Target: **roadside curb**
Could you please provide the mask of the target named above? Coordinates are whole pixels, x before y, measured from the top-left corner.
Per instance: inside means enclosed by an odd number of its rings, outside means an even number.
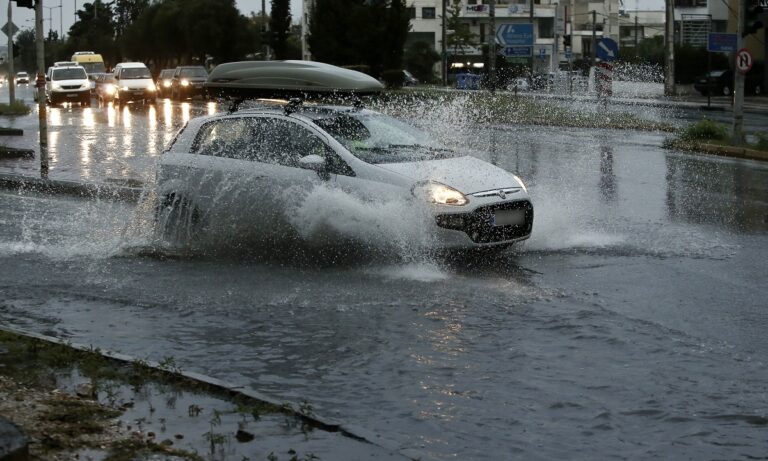
[[[328,432],[336,432],[346,437],[384,449],[407,458],[415,459],[414,457],[400,453],[400,448],[395,442],[383,438],[378,434],[360,427],[344,425],[337,421],[324,418],[302,411],[302,405],[293,402],[277,400],[248,387],[233,384],[199,373],[169,368],[156,361],[140,359],[129,355],[83,345],[65,340],[28,331],[0,326],[0,330],[9,333],[74,349],[82,352],[97,353],[106,358],[127,364],[134,364],[138,363],[159,373],[182,378],[206,386],[212,390],[232,396],[240,396],[282,408],[315,427]],[[10,458],[7,461],[23,461],[27,458]],[[0,457],[0,461],[7,459]]]
[[[143,193],[143,188],[91,183],[84,183],[73,181],[44,179],[5,174],[0,174],[0,187],[13,190],[24,191],[31,191],[49,194],[60,194],[91,198],[137,202]]]
[[[689,150],[696,150],[711,154],[739,158],[755,160],[768,161],[768,152],[748,148],[728,146],[723,146],[712,144],[701,144],[693,144]]]

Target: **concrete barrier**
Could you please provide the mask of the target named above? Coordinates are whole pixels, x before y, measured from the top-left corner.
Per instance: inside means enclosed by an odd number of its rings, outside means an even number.
[[[106,184],[87,183],[72,181],[45,179],[36,178],[14,175],[0,174],[0,187],[13,190],[28,191],[50,194],[61,194],[89,198],[95,198],[109,200],[116,200],[137,202],[143,193],[143,188],[110,185]]]

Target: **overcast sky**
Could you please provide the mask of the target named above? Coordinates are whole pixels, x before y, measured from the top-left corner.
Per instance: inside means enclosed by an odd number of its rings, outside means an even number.
[[[51,28],[61,34],[62,29],[61,25],[62,21],[65,36],[74,22],[76,7],[81,9],[83,4],[92,0],[43,0],[46,33]],[[32,28],[34,24],[34,10],[26,8],[18,8],[14,1],[12,15],[14,24],[20,29]],[[236,0],[236,4],[243,14],[247,16],[252,12],[261,13],[262,0]],[[302,0],[291,0],[291,11],[294,22],[298,22],[302,7]],[[0,24],[7,24],[7,10],[8,0],[0,0]],[[7,37],[0,31],[0,44],[5,44]],[[265,5],[268,15],[271,4],[270,0],[265,0]]]

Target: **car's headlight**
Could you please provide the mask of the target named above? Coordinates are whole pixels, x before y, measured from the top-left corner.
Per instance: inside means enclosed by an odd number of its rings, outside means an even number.
[[[465,195],[459,191],[451,187],[441,183],[433,181],[418,183],[412,190],[413,195],[422,197],[427,200],[435,204],[455,206],[461,206],[467,204],[469,201]]]
[[[152,84],[147,87],[148,92],[149,91],[152,92],[156,91],[156,88],[154,84]]]
[[[109,95],[110,95],[114,94],[115,90],[115,86],[110,84],[106,85],[105,84],[104,91],[105,93]]]
[[[127,86],[123,86],[119,88],[121,89],[120,90],[124,91],[128,91],[130,90]]]
[[[186,79],[182,79],[181,82],[180,82],[182,86],[188,86],[190,82]]]
[[[167,88],[171,87],[171,81],[169,80],[165,80],[163,81],[163,85],[166,89]]]
[[[514,175],[513,175],[520,185],[524,191],[524,192],[528,193],[527,188],[524,183],[518,176]]]
[[[59,90],[61,89],[61,85],[57,83],[52,83],[51,87],[53,91],[54,90]]]

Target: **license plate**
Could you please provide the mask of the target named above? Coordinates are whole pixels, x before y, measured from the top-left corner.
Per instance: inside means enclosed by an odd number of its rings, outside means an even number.
[[[141,95],[143,94],[143,90],[139,90],[131,92],[135,95]]]
[[[79,96],[79,94],[75,93],[71,93],[66,95],[67,98],[75,98]]]
[[[498,210],[493,213],[492,222],[493,226],[521,225],[525,223],[525,210],[520,209],[518,210]]]

